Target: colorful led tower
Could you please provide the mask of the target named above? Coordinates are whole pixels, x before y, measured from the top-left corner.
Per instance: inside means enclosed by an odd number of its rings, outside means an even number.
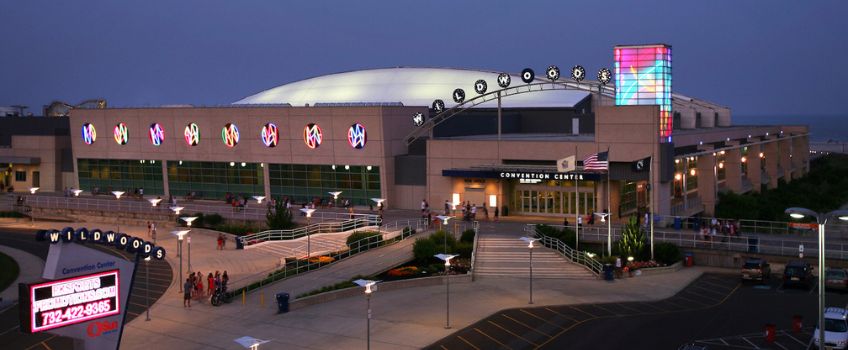
[[[615,65],[616,105],[660,105],[659,128],[659,135],[662,141],[670,142],[673,127],[672,94],[671,46],[664,44],[654,44],[650,45],[620,45],[614,47]]]

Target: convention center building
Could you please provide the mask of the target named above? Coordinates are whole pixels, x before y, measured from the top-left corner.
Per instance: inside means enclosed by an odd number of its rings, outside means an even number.
[[[425,199],[433,210],[469,202],[504,215],[571,217],[609,210],[615,220],[652,209],[659,215],[713,215],[718,193],[760,191],[805,175],[810,165],[807,126],[772,125],[734,126],[730,108],[672,91],[671,47],[663,44],[615,46],[611,68],[588,73],[582,66],[528,68],[516,74],[485,70],[404,67],[362,70],[326,75],[274,87],[222,107],[177,106],[146,108],[73,109],[69,117],[71,160],[53,162],[73,173],[53,175],[53,191],[72,186],[88,192],[133,191],[143,187],[144,194],[223,200],[227,194],[289,197],[298,202],[333,199],[329,192],[342,191],[340,197],[362,207],[382,197],[387,208],[419,209]],[[30,171],[38,166],[32,157],[14,152],[16,136],[12,136],[9,159],[28,159]],[[6,181],[17,170],[18,164],[9,164]]]

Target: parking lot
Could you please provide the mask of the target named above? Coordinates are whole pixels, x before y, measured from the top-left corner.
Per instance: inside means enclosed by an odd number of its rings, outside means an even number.
[[[634,302],[536,307],[502,310],[431,345],[429,349],[593,349],[677,349],[680,345],[691,343],[706,345],[711,349],[806,349],[815,323],[817,302],[815,289],[783,288],[777,275],[765,284],[741,282],[738,275],[705,274],[671,298],[652,302]],[[845,294],[828,291],[826,303],[830,306],[845,306],[848,298]],[[763,334],[767,323],[776,324],[777,338],[774,343],[767,343]],[[804,329],[797,333],[792,332],[792,318],[795,314],[802,316]],[[614,281],[609,288],[616,288]]]

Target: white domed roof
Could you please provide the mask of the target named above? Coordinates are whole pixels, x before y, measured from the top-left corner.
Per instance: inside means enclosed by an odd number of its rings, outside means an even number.
[[[484,79],[487,83],[489,92],[498,89],[497,80],[498,73],[475,70],[436,68],[405,68],[401,67],[352,71],[321,76],[291,83],[263,91],[235,102],[236,105],[253,104],[282,104],[287,103],[294,106],[341,103],[401,103],[405,106],[430,106],[435,99],[442,99],[447,107],[455,105],[452,98],[453,89],[463,88],[467,100],[475,96],[474,85],[477,80]],[[572,107],[587,96],[588,92],[576,90],[548,90],[509,96],[502,99],[502,107],[509,108]],[[497,108],[497,100],[479,104],[476,108]],[[511,86],[523,84],[519,76],[511,75]],[[536,82],[543,77],[537,72]]]

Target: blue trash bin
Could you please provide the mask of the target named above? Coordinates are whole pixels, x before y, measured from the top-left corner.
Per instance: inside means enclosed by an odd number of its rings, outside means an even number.
[[[289,297],[290,297],[289,293],[281,292],[276,294],[276,300],[278,307],[278,314],[285,313],[289,312]]]
[[[603,272],[604,280],[609,281],[615,280],[614,279],[614,266],[610,264],[605,264],[603,267]]]
[[[681,218],[677,217],[674,218],[673,226],[675,230],[681,230],[682,226],[682,222]]]
[[[236,249],[244,249],[244,245],[243,238],[241,237],[235,237],[236,245]]]

